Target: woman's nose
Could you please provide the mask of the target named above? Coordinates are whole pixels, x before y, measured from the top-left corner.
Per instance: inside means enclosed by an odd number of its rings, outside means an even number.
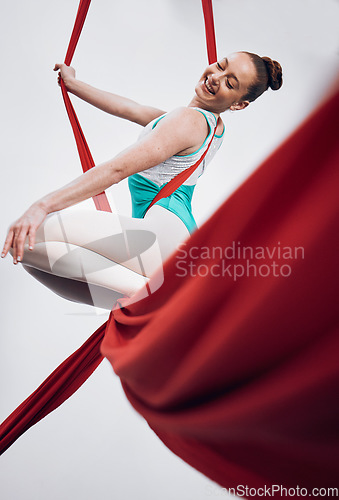
[[[212,74],[211,76],[212,84],[217,86],[218,84],[219,86],[220,82],[221,75],[217,74]]]

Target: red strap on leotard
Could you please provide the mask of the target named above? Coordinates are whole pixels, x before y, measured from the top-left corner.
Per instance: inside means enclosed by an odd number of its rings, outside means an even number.
[[[161,199],[169,196],[185,182],[201,163],[204,159],[210,147],[215,135],[218,123],[219,123],[220,117],[219,117],[211,139],[205,151],[199,160],[194,164],[188,168],[178,174],[172,179],[159,191],[150,204],[147,209],[146,212],[158,201]]]

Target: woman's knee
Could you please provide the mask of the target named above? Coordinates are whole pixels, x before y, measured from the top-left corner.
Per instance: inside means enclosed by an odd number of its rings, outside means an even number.
[[[73,280],[48,273],[27,265],[23,265],[24,269],[39,282],[61,297],[71,301],[96,307],[112,310],[116,305],[118,299],[124,297],[124,295],[114,290],[109,289],[77,280]]]
[[[144,266],[140,264],[136,261],[128,262],[124,265],[106,258],[100,254],[78,246],[63,242],[44,242],[42,243],[37,243],[32,251],[25,251],[22,260],[22,264],[30,266],[42,271],[61,277],[77,280],[115,290],[121,293],[129,296],[133,294],[145,285],[149,280],[148,275],[144,273]]]

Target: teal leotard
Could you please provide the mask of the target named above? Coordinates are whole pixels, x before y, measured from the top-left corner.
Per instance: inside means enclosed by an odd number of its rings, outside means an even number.
[[[192,165],[200,158],[208,146],[212,134],[216,125],[216,118],[214,114],[208,111],[199,108],[195,108],[204,115],[209,126],[209,132],[202,146],[196,151],[188,155],[175,155],[160,164],[138,173],[129,176],[128,183],[132,201],[132,217],[137,218],[143,218],[149,205],[162,187],[180,172]],[[191,204],[193,193],[197,180],[202,174],[206,166],[211,160],[216,152],[219,148],[223,139],[224,132],[220,135],[215,135],[212,143],[203,161],[185,182],[168,197],[160,199],[156,204],[161,206],[176,214],[183,221],[191,235],[197,229],[197,225],[193,216]],[[151,122],[146,126],[140,135],[139,139],[155,127],[159,120],[165,116],[165,114]]]

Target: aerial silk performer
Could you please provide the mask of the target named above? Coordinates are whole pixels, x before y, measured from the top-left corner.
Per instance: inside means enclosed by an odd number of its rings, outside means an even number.
[[[50,254],[28,250],[28,245],[37,246],[48,233],[48,215],[60,210],[89,197],[98,195],[113,182],[129,176],[134,215],[127,223],[115,214],[97,212],[110,217],[126,232],[134,230],[154,234],[164,265],[144,268],[128,258],[133,239],[125,248],[118,238],[115,248],[105,247],[107,234],[94,235],[92,248],[86,247],[90,234],[71,241],[72,223],[65,218],[59,226],[69,229],[69,239],[51,241],[77,246],[111,260],[120,275],[111,272],[111,282],[105,277],[107,262],[93,262],[84,275],[71,269],[77,258],[69,263],[62,252],[53,255],[62,279],[80,281],[83,276],[94,274],[92,284],[117,292],[109,318],[84,345],[56,369],[41,386],[8,417],[0,428],[2,453],[24,432],[73,394],[105,356],[111,362],[129,400],[163,442],[175,453],[213,480],[228,488],[243,484],[256,488],[278,484],[288,487],[318,488],[335,485],[339,464],[334,391],[338,382],[337,346],[338,340],[334,298],[334,226],[337,215],[338,148],[335,131],[338,125],[339,95],[337,90],[213,215],[201,228],[197,229],[187,200],[210,155],[216,150],[224,128],[219,114],[226,109],[242,109],[268,88],[278,89],[282,82],[280,64],[244,51],[215,62],[206,69],[195,89],[195,96],[188,107],[171,113],[147,109],[147,120],[140,141],[111,161],[88,171],[69,185],[47,196],[29,211],[35,223],[27,226],[27,214],[10,228],[4,249],[5,254],[10,250],[14,260],[43,273],[52,274],[40,262],[52,260]],[[162,184],[167,162],[173,171],[175,158],[176,173],[194,166],[193,185],[183,179],[179,200],[170,194],[173,200],[151,203]],[[104,108],[100,92],[76,81],[71,68],[66,64],[57,66],[64,86],[86,100]],[[164,244],[156,221],[167,210],[182,230],[171,248]],[[138,105],[126,103],[113,114],[138,122],[143,119]],[[193,153],[205,154],[206,161],[192,160],[189,166],[180,161]],[[164,146],[164,158],[153,152],[160,143]],[[130,282],[124,289],[118,287],[120,276]],[[204,11],[207,18],[211,13],[209,2],[204,2]],[[255,90],[249,83],[255,74],[258,86]],[[150,249],[149,235],[141,248]],[[152,209],[160,210],[155,217],[151,216]],[[90,262],[85,254],[81,263]]]

